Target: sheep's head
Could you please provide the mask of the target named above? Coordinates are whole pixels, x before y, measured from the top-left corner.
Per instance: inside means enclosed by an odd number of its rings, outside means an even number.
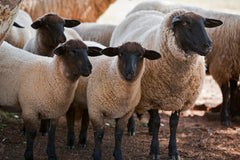
[[[195,52],[199,54],[199,55],[206,56],[212,49],[212,42],[206,32],[205,27],[209,28],[216,27],[222,24],[220,20],[205,18],[192,12],[188,12],[180,16],[172,18],[172,28],[174,32],[178,46],[187,53],[191,52]]]
[[[55,49],[54,52],[57,56],[60,56],[64,64],[64,73],[68,79],[73,80],[71,81],[77,80],[79,76],[84,76],[86,77],[90,75],[91,74],[92,66],[88,58],[88,56],[96,56],[101,55],[100,50],[101,52],[101,48],[95,47],[87,47],[81,40],[75,39],[71,39],[73,40],[69,40]]]
[[[128,42],[118,47],[109,47],[101,51],[101,53],[107,56],[118,56],[118,67],[120,72],[123,76],[126,81],[133,81],[138,74],[141,70],[143,65],[143,58],[146,58],[150,60],[154,60],[160,58],[161,56],[159,53],[152,50],[149,50],[145,49],[139,44],[135,42]]]
[[[38,29],[39,34],[37,35],[41,36],[40,38],[42,42],[43,43],[48,46],[50,46],[54,48],[60,44],[66,41],[66,38],[64,34],[64,27],[74,27],[80,24],[80,21],[76,20],[73,20],[65,19],[57,15],[58,14],[49,13],[37,19],[37,20],[32,23],[32,28],[37,29]]]

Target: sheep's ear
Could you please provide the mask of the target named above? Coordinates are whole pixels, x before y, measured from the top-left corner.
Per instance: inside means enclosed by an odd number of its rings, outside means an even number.
[[[210,28],[216,27],[221,25],[224,23],[220,20],[214,19],[205,18],[204,25],[205,23],[205,27]]]
[[[146,48],[143,56],[148,59],[151,60],[155,60],[161,58],[161,55],[157,52],[152,50],[148,50]]]
[[[13,26],[14,26],[18,28],[24,28],[24,27],[15,22],[14,21]]]
[[[64,27],[68,27],[69,28],[74,27],[80,24],[81,22],[79,20],[75,20],[65,19],[65,22]]]
[[[179,17],[175,17],[172,19],[171,26],[173,30],[175,26],[175,25],[180,22],[181,22],[181,19]]]
[[[102,55],[101,52],[102,49],[98,47],[88,47],[88,56],[97,56]]]
[[[41,20],[38,19],[32,23],[31,26],[32,28],[37,29],[41,27],[42,25],[42,24]]]
[[[113,57],[114,56],[118,55],[119,53],[119,51],[117,47],[109,47],[104,49],[100,52],[103,54],[107,56]]]
[[[54,55],[55,53],[58,57],[59,56],[64,52],[65,48],[64,46],[61,46],[57,47],[54,51]]]

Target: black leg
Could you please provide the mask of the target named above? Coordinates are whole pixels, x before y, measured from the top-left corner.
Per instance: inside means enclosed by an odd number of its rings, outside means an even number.
[[[154,118],[153,118],[156,113],[156,110],[150,109],[152,110],[148,110],[149,116],[150,117],[148,123],[149,136],[150,135],[154,134],[153,133],[153,128]]]
[[[231,124],[229,115],[228,110],[228,99],[230,93],[229,89],[230,90],[229,84],[230,83],[226,82],[221,86],[221,89],[223,97],[223,101],[221,109],[221,122],[223,125],[230,126]]]
[[[79,136],[79,140],[78,145],[81,147],[79,148],[84,148],[86,147],[87,137],[87,131],[89,123],[89,117],[88,110],[86,109],[84,109],[82,113],[82,117],[81,130]]]
[[[122,160],[123,158],[122,159],[121,144],[122,140],[123,130],[122,128],[119,128],[118,121],[118,119],[116,119],[115,135],[115,145],[114,154],[113,154],[115,158],[115,160]]]
[[[25,151],[24,158],[25,156],[25,160],[33,160],[33,146],[34,140],[36,136],[36,129],[32,129],[34,130],[27,131],[27,147]]]
[[[152,124],[152,135],[151,148],[150,155],[152,159],[156,159],[158,160],[160,157],[160,150],[159,145],[158,136],[160,125],[160,117],[158,113],[158,109],[153,109],[155,110],[151,110],[151,115],[152,121],[151,126]]]
[[[236,96],[237,86],[238,88],[237,83],[239,81],[234,80],[230,80],[230,113],[231,117],[235,117],[240,116],[236,105]]]
[[[57,122],[57,119],[53,119],[55,120],[52,120],[50,130],[49,128],[48,143],[47,148],[48,160],[57,160],[57,158],[55,150],[55,134]]]
[[[67,136],[67,145],[68,149],[74,149],[74,143],[75,139],[74,130],[74,124],[75,118],[74,109],[72,105],[71,105],[69,109],[66,114],[67,124],[68,131]]]
[[[104,134],[104,129],[101,129],[94,132],[94,134],[95,146],[93,156],[94,160],[102,160],[101,151],[101,147],[102,141]]]
[[[175,111],[177,112],[172,113],[170,119],[170,139],[168,149],[169,147],[169,155],[172,160],[180,160],[180,158],[177,147],[176,140],[176,132],[179,120],[180,111]]]
[[[136,131],[135,121],[133,115],[129,118],[127,126],[128,130],[128,136],[135,136],[135,129]]]
[[[39,136],[47,136],[49,130],[50,124],[50,119],[43,119],[42,118],[40,127],[39,132]]]

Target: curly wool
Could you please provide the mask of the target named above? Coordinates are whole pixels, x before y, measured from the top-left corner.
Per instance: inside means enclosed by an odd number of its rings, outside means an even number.
[[[180,10],[166,15],[156,11],[140,11],[130,15],[114,30],[110,44],[110,46],[116,46],[127,41],[135,41],[140,43],[143,47],[155,50],[160,53],[162,56],[161,60],[151,61],[146,60],[146,65],[141,84],[142,92],[142,96],[138,107],[143,108],[147,110],[153,108],[172,111],[181,110],[186,110],[192,107],[201,91],[205,75],[205,63],[204,58],[194,53],[189,53],[187,54],[177,46],[176,40],[173,32],[171,28],[171,22],[173,18],[187,12],[183,10]]]

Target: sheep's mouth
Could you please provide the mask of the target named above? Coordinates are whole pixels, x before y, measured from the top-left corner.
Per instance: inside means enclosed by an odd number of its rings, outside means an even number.
[[[87,77],[92,73],[90,72],[85,72],[80,74],[82,75],[80,76]]]

